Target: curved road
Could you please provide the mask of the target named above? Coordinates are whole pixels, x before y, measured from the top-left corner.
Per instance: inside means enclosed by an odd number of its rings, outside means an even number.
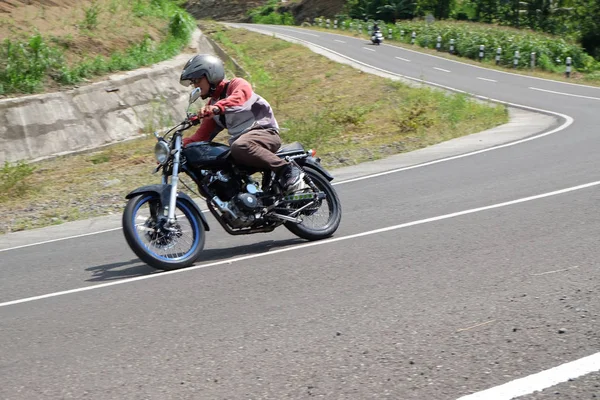
[[[488,151],[461,150],[462,156],[445,158],[431,151],[413,167],[395,169],[384,161],[374,164],[388,173],[366,174],[360,165],[347,175],[361,178],[336,182],[345,209],[342,224],[334,239],[306,244],[283,230],[266,235],[228,237],[211,218],[204,260],[188,270],[157,274],[137,260],[124,241],[116,217],[73,224],[72,236],[54,241],[57,227],[3,238],[0,255],[0,399],[384,399],[591,399],[600,396],[600,319],[598,250],[599,212],[600,89],[531,78],[477,67],[388,45],[372,47],[363,39],[286,27],[264,26],[260,29],[332,52],[349,62],[538,110],[556,118],[540,135]],[[399,165],[410,165],[411,154],[399,156]]]

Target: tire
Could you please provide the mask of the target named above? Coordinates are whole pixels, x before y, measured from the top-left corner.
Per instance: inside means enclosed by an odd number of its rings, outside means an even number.
[[[303,167],[306,182],[311,181],[318,189],[326,194],[326,199],[321,202],[319,209],[313,211],[309,214],[301,215],[303,222],[298,224],[293,222],[285,222],[284,224],[287,229],[298,237],[308,240],[320,240],[332,236],[338,228],[341,221],[342,210],[341,209],[341,203],[337,194],[333,187],[327,179],[315,169],[308,167]],[[305,223],[320,213],[321,209],[326,206],[328,214],[326,222],[321,227],[308,227]]]
[[[126,241],[134,253],[144,262],[155,269],[164,270],[174,270],[191,266],[199,256],[204,247],[205,237],[205,230],[201,217],[195,207],[183,200],[177,198],[176,209],[177,224],[174,231],[168,232],[155,228],[156,219],[152,215],[152,209],[160,205],[160,196],[155,193],[145,193],[130,199],[125,208],[122,219],[123,231]],[[187,238],[188,231],[192,238]],[[144,220],[143,224],[139,223]]]

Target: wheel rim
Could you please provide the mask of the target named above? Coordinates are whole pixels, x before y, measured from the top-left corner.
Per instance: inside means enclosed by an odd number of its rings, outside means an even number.
[[[183,203],[177,203],[176,212],[176,216],[177,222],[169,232],[162,229],[157,229],[156,220],[151,216],[150,207],[153,200],[157,201],[156,197],[152,196],[147,196],[140,201],[136,206],[132,214],[132,225],[134,228],[136,239],[145,249],[151,256],[162,261],[171,262],[177,262],[185,259],[193,253],[199,245],[200,241],[200,229],[198,223],[193,216],[194,214],[190,208]]]
[[[301,225],[311,230],[325,230],[331,225],[334,217],[334,211],[333,196],[326,186],[321,184],[319,180],[315,179],[311,179],[313,183],[318,189],[326,194],[326,198],[319,200],[315,206],[311,206],[307,208],[306,212],[301,212],[299,216],[302,220]],[[309,188],[306,192],[311,192]]]

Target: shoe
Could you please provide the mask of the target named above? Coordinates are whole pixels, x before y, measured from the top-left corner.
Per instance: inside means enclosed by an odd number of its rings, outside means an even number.
[[[295,186],[302,182],[304,174],[302,170],[295,165],[290,163],[284,167],[280,172],[279,178],[279,182],[285,193],[295,190]]]

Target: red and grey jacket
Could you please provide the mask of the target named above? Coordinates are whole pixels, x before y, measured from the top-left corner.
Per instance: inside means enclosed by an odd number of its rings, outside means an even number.
[[[198,141],[209,141],[225,128],[230,135],[229,143],[232,143],[243,134],[253,129],[271,129],[280,130],[269,103],[253,91],[251,85],[242,78],[235,78],[230,81],[221,81],[207,104],[219,107],[220,113],[212,118],[203,120],[200,126],[194,134],[183,141],[184,145]]]

